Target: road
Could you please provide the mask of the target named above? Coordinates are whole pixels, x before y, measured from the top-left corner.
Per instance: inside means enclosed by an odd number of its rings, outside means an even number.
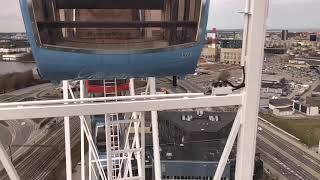
[[[12,138],[11,144],[16,145],[23,145],[28,139],[35,127],[35,124],[30,120],[16,120],[12,121],[6,121],[7,126],[8,124],[7,130],[9,130]],[[42,84],[38,85],[22,89],[11,92],[0,96],[0,103],[9,102],[17,102],[22,101],[29,98],[34,99],[35,99],[39,98],[38,94],[44,91],[52,88],[54,86],[51,84]],[[5,147],[9,145],[7,140],[3,140],[1,139]],[[11,152],[15,152],[17,148],[13,148]],[[1,136],[4,137],[6,136]]]
[[[257,152],[260,152],[262,160],[276,170],[283,176],[287,179],[290,180],[317,180],[317,177],[311,174],[307,171],[300,165],[294,161],[290,158],[284,155],[276,148],[274,148],[271,144],[270,146],[270,141],[266,141],[262,140],[264,138],[258,137],[257,140]]]
[[[64,152],[64,130],[63,121],[59,121],[61,122],[57,124],[49,130],[51,131],[45,136],[44,136],[39,140],[36,143],[33,147],[28,149],[25,153],[18,158],[13,161],[14,166],[16,167],[17,171],[20,176],[22,180],[40,180],[47,179],[52,171],[56,169],[63,159],[65,155]],[[73,146],[79,141],[80,131],[80,122],[78,118],[73,117],[70,121],[71,146]],[[4,170],[0,172],[0,179],[5,180],[9,179]]]
[[[313,156],[308,153],[300,147],[296,146],[290,142],[282,136],[278,135],[278,133],[274,133],[275,130],[270,127],[264,127],[263,130],[258,132],[257,139],[257,152],[261,152],[261,157],[263,161],[277,171],[278,174],[281,174],[283,179],[294,180],[316,180],[320,179],[320,159]],[[187,89],[191,92],[201,92],[203,89],[198,86],[194,83],[187,80],[180,81],[181,86]]]
[[[286,135],[281,135],[273,128],[260,123],[258,124],[263,125],[263,130],[258,132],[257,139],[257,151],[262,154],[262,159],[268,164],[278,171],[285,177],[290,180],[292,179],[315,180],[319,179],[320,175],[320,159],[316,158],[304,149],[295,145],[295,143],[290,142],[290,140],[282,138]]]
[[[23,145],[29,141],[32,141],[31,135],[37,128],[37,124],[33,120],[27,119],[21,120],[3,121],[0,125],[0,131],[1,129],[0,138],[1,142],[4,146],[9,154],[14,158],[20,157],[18,156],[27,150],[27,148],[20,148],[21,145]],[[38,85],[22,89],[1,95],[0,96],[0,103],[11,102],[16,102],[23,101],[27,99],[30,100],[42,98],[38,95],[44,91],[52,89],[54,86],[51,84],[41,84]],[[2,168],[1,162],[0,164],[0,171]],[[9,150],[9,144],[11,148]]]
[[[315,81],[311,86],[308,91],[303,94],[300,98],[306,100],[306,97],[310,97],[314,89],[319,85],[320,85],[320,80],[319,79]]]

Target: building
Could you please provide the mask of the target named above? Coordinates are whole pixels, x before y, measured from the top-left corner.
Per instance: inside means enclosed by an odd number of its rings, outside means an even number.
[[[31,52],[31,48],[29,47],[23,47],[21,48],[0,48],[0,54],[4,54],[19,53],[29,53]]]
[[[297,59],[293,60],[289,60],[289,61],[286,65],[287,67],[291,67],[299,69],[304,68],[308,68],[311,66],[307,63],[305,62],[307,61],[296,60]]]
[[[261,96],[260,95],[260,99],[259,106],[261,108],[268,108],[269,106],[269,102],[270,100],[268,96],[263,96],[265,97]]]
[[[234,48],[221,48],[220,62],[226,64],[231,64],[240,65],[241,63],[241,55],[242,49]]]
[[[315,41],[313,42],[317,41],[317,34],[310,34],[310,41]]]
[[[285,41],[288,40],[288,30],[282,30],[281,35],[281,40]]]
[[[269,103],[269,109],[272,109],[270,110],[285,108],[292,107],[293,102],[289,99],[285,98],[281,98],[279,99],[271,99]]]
[[[161,142],[160,140],[161,171],[162,179],[165,180],[212,180],[224,149],[225,144],[236,114],[235,112],[225,112],[189,111],[162,111],[164,112],[158,112],[159,125],[159,129],[162,133],[160,135]],[[222,176],[221,180],[234,180],[235,178],[236,150],[235,145],[231,152]],[[153,168],[152,157],[152,143],[148,142],[153,138],[148,138],[151,134],[146,136],[146,162],[150,164],[145,166]],[[259,159],[255,161],[255,179],[259,179],[261,177],[263,170],[263,162]],[[152,178],[149,175],[149,179],[154,178],[154,172],[148,168],[146,170],[146,174],[152,174]]]
[[[31,49],[29,43],[25,40],[4,40],[0,42],[0,54],[5,54],[22,53],[31,53]]]
[[[283,98],[279,99],[271,99],[269,103],[269,109],[272,110],[273,114],[279,116],[285,116],[292,115],[294,112],[292,107],[293,103],[292,101],[286,98]]]
[[[236,112],[218,112],[196,111],[164,111],[158,112],[159,130],[161,133],[159,138],[160,140],[161,170],[163,180],[172,179],[176,180],[185,179],[213,179],[213,177],[221,156],[228,136],[236,115]],[[235,148],[233,148],[228,162],[224,171],[222,179],[229,180],[234,179],[235,167]],[[152,143],[148,142],[153,138],[147,138],[150,135],[146,135],[146,145],[151,145],[146,150],[147,162],[152,161]],[[150,170],[146,171],[150,174]],[[153,162],[149,164],[152,166]]]
[[[2,56],[2,60],[5,61],[19,61],[23,59],[28,56],[30,56],[30,53],[18,53],[14,54],[3,54]]]
[[[226,48],[237,49],[241,49],[242,47],[242,40],[234,40],[236,39],[230,40],[226,40],[224,39],[219,41],[221,49],[222,48]]]
[[[265,53],[274,54],[284,54],[288,51],[287,50],[286,48],[265,48],[264,51]]]
[[[217,60],[216,56],[217,58],[217,49],[212,47],[211,47],[207,46],[209,47],[204,47],[201,54],[201,58],[211,62],[215,62]]]
[[[319,111],[320,104],[315,104],[308,102],[304,103],[297,101],[295,101],[293,106],[295,111],[298,112],[305,114],[309,116],[315,116],[319,115],[320,112]]]
[[[162,112],[158,112],[159,126],[159,131],[163,132],[163,135],[159,137],[161,143],[172,143],[179,144],[185,142],[194,141],[215,139],[219,139],[228,137],[229,132],[231,128],[236,115],[236,112],[212,112],[202,111],[198,112],[190,111],[164,111]]]
[[[261,97],[267,97],[271,98],[276,97],[278,98],[282,96],[282,95],[285,91],[286,87],[283,85],[279,83],[269,82],[262,82],[261,87]]]
[[[161,160],[162,180],[178,180],[182,179],[187,180],[201,179],[212,180],[219,162],[221,156],[225,145],[225,141],[210,140],[212,141],[200,142],[195,142],[182,144],[168,145],[161,146]],[[233,149],[225,168],[224,172],[221,179],[226,180],[234,179],[235,157],[235,149]]]
[[[219,41],[220,45],[220,61],[221,63],[230,64],[235,64],[240,65],[241,61],[242,44],[242,40],[221,40]]]
[[[292,107],[289,107],[285,108],[277,108],[272,111],[274,115],[281,116],[288,116],[293,115],[294,111],[293,111]]]

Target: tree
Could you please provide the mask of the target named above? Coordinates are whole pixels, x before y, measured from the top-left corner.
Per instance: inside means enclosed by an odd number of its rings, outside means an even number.
[[[281,78],[279,82],[283,85],[284,85],[288,82],[287,81],[285,78]]]

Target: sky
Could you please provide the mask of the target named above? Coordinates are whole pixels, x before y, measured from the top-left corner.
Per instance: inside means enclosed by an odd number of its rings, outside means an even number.
[[[267,22],[267,27],[270,29],[301,29],[320,28],[320,0],[270,0],[269,15]],[[235,29],[242,28],[243,24],[243,16],[239,12],[243,11],[245,0],[211,0],[210,15],[208,25],[209,28],[215,27],[219,29]],[[19,0],[1,0],[0,13],[0,32],[23,32],[24,28],[19,6]]]

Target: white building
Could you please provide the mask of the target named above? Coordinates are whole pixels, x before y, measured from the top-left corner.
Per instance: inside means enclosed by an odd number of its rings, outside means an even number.
[[[21,48],[0,48],[0,54],[4,54],[17,53],[31,53],[31,48],[29,47],[25,47]]]
[[[279,116],[288,116],[293,115],[294,111],[293,111],[292,107],[287,107],[289,108],[277,108],[273,110],[273,114]]]
[[[278,98],[282,95],[284,91],[283,92],[284,87],[281,84],[277,83],[262,82],[261,89],[261,97],[267,97],[271,98],[274,97],[278,97]]]
[[[18,60],[23,58],[27,55],[29,54],[27,53],[19,53],[17,54],[6,54],[2,55],[2,60],[5,61],[18,61]]]
[[[220,59],[221,63],[229,64],[233,64],[240,65],[241,59],[241,55],[242,49],[240,48],[221,48],[221,52]]]
[[[294,102],[294,110],[301,113],[305,114],[309,116],[315,116],[319,115],[319,107],[317,106],[315,106],[303,104],[299,102]]]
[[[294,111],[292,107],[293,102],[290,100],[286,98],[282,98],[280,99],[271,99],[269,103],[269,109],[272,110],[273,114],[279,116],[286,116],[291,115],[295,112]]]
[[[286,98],[282,98],[280,99],[271,99],[269,103],[269,109],[272,109],[270,110],[285,108],[292,107],[293,102],[290,100]]]
[[[204,47],[201,54],[201,58],[205,59],[209,61],[214,62],[216,61],[217,51],[217,49],[216,48],[208,47]]]

